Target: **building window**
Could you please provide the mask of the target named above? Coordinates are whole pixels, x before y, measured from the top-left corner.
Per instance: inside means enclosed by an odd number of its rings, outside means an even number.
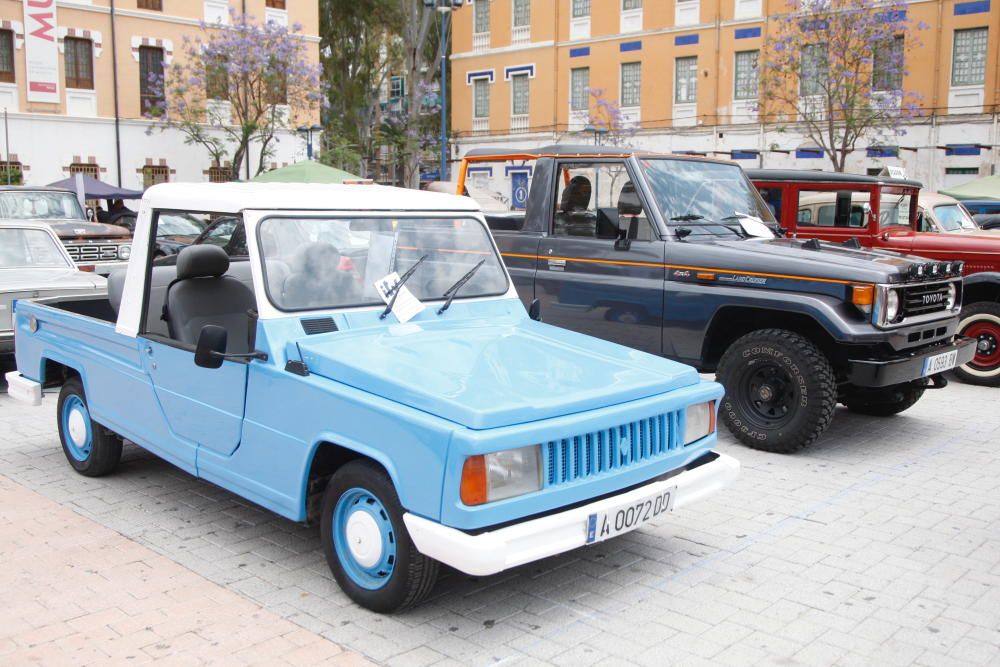
[[[474,32],[481,34],[490,32],[490,4],[489,0],[476,0],[473,7],[474,11]]]
[[[490,94],[490,83],[488,79],[483,78],[474,80],[474,118],[489,118]]]
[[[0,161],[0,185],[19,185],[23,184],[23,168],[21,162],[13,160],[9,162],[5,161]]]
[[[962,175],[977,176],[979,173],[979,167],[945,167],[945,175]]]
[[[389,92],[390,100],[394,100],[403,98],[405,94],[405,79],[401,76],[394,76],[390,78],[390,88]]]
[[[163,99],[160,91],[162,86],[164,71],[163,67],[164,55],[164,49],[159,47],[139,46],[140,77],[140,92],[141,112],[145,114],[158,110],[162,110],[163,104]]]
[[[828,53],[826,44],[814,44],[803,47],[800,77],[800,96],[807,97],[823,94],[827,82],[828,64]]]
[[[636,107],[640,106],[641,72],[641,63],[637,62],[623,63],[621,66],[621,107]]]
[[[591,0],[572,0],[572,18],[580,18],[589,17],[591,14]]]
[[[156,11],[162,11],[162,0],[137,0],[137,8],[142,9]]]
[[[758,70],[759,50],[737,52],[735,56],[734,79],[734,100],[755,100],[758,96]]]
[[[65,82],[67,88],[94,89],[93,68],[93,48],[92,41],[88,39],[65,37],[64,42],[65,68]]]
[[[15,79],[13,44],[13,32],[10,30],[0,30],[0,82],[13,83]]]
[[[518,74],[511,76],[512,106],[512,115],[527,115],[529,112],[529,78],[528,74]]]
[[[974,28],[976,29],[956,30],[954,36],[952,73],[951,84],[955,86],[976,85],[983,85],[985,81],[986,58],[988,35],[988,28]]]
[[[902,89],[903,67],[904,37],[900,35],[895,37],[883,47],[876,47],[873,51],[873,89],[877,91],[896,91]]]
[[[697,57],[682,57],[675,60],[675,103],[694,103],[696,99],[697,73]]]
[[[585,111],[589,110],[589,68],[576,68],[571,70],[571,98],[570,103],[572,111]]]
[[[513,27],[524,27],[530,25],[530,0],[513,0]]]
[[[229,94],[227,64],[221,61],[216,63],[205,62],[205,74],[206,98],[213,100],[228,100]]]
[[[266,0],[266,7],[273,9],[286,10],[286,0]]]
[[[643,4],[642,0],[622,0],[622,11],[638,10],[643,8]]]
[[[157,184],[169,182],[169,168],[164,165],[155,166],[151,165],[147,165],[142,168],[143,184],[143,190]]]
[[[73,163],[69,165],[68,171],[71,176],[77,174],[83,174],[91,177],[97,179],[99,178],[100,170],[99,166],[95,163]]]
[[[208,168],[209,183],[225,183],[231,181],[231,168],[215,165],[214,165]]]

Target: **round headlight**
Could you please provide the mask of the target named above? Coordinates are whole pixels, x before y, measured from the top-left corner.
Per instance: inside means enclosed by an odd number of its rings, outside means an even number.
[[[956,303],[957,295],[957,288],[954,282],[948,285],[948,289],[946,299],[946,308],[950,310],[954,308]]]
[[[886,322],[891,322],[895,320],[899,313],[899,309],[900,303],[898,291],[894,290],[889,290],[887,296],[885,318]]]
[[[120,259],[125,260],[129,260],[131,253],[131,245],[120,245],[118,251],[118,255]]]

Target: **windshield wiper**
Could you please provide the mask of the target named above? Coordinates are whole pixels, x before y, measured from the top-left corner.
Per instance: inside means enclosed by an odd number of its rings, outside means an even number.
[[[428,256],[426,253],[416,262],[401,276],[399,280],[387,293],[390,298],[385,308],[379,317],[380,320],[385,318],[391,312],[397,297],[401,289],[409,278],[413,275],[415,271]]]
[[[486,261],[486,259],[482,259],[471,269],[442,294],[442,297],[447,297],[445,303],[438,309],[437,314],[439,315],[449,308],[453,300],[459,291],[473,276]]]
[[[692,221],[701,220],[705,219],[705,216],[696,214],[683,214],[685,215],[680,215],[669,218],[672,221]]]

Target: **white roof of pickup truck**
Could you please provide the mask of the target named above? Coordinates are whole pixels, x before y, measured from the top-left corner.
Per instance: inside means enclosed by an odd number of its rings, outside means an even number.
[[[373,211],[479,211],[478,203],[468,197],[369,184],[349,184],[249,183],[168,183],[155,185],[145,191],[143,199],[151,208],[226,213],[236,213],[246,210],[346,210]]]

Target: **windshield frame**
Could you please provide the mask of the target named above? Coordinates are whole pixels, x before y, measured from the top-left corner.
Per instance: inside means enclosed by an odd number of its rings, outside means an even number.
[[[971,215],[959,201],[954,202],[945,202],[928,207],[932,210],[934,219],[944,233],[952,233],[964,231],[975,231],[980,229]],[[949,229],[946,225],[942,217],[938,215],[938,209],[943,208],[954,208],[961,212],[964,217],[964,222],[971,223],[967,226],[961,222],[957,228],[953,229]]]
[[[6,266],[0,265],[0,270],[11,271],[22,271],[28,269],[62,269],[79,270],[66,250],[65,247],[52,230],[46,226],[22,225],[6,223],[0,225],[0,230],[19,230],[29,232],[38,232],[46,237],[56,245],[58,255],[62,258],[64,264],[60,265],[49,264],[43,265],[36,264],[15,266]]]
[[[247,234],[248,244],[251,238],[254,247],[250,250],[255,272],[259,271],[261,285],[254,285],[263,299],[258,298],[258,308],[261,312],[261,319],[269,319],[261,307],[265,304],[273,311],[273,318],[299,315],[306,313],[352,312],[384,309],[384,301],[319,307],[310,306],[299,308],[282,307],[274,300],[270,291],[265,258],[261,252],[262,242],[261,232],[264,222],[275,219],[290,219],[294,220],[313,219],[323,220],[338,219],[354,220],[359,219],[420,220],[447,218],[471,220],[481,227],[504,276],[505,285],[502,291],[486,294],[478,294],[463,297],[459,292],[454,301],[472,302],[482,300],[491,300],[509,296],[514,289],[513,282],[490,230],[481,215],[466,211],[403,211],[398,213],[381,211],[261,211],[253,221],[253,232]],[[422,304],[442,303],[449,297],[437,297],[420,300]],[[244,227],[250,223],[248,212],[244,212]]]
[[[687,226],[684,222],[667,220],[652,190],[652,185],[649,180],[647,170],[642,164],[642,160],[684,162],[725,166],[738,170],[748,190],[757,201],[759,210],[768,212],[769,218],[760,218],[765,225],[777,228],[779,224],[756,187],[750,179],[741,165],[723,160],[704,158],[695,156],[647,154],[638,153],[631,156],[628,160],[634,173],[639,175],[638,179],[640,195],[646,208],[652,211],[652,218],[656,221],[661,238],[671,241],[683,242],[704,241],[711,239],[738,240],[753,240],[754,237],[746,237],[739,222],[735,222],[741,231],[732,230],[726,222],[704,220],[705,224],[714,227],[722,226],[731,230],[732,234],[703,234],[688,236],[682,239],[677,237],[676,228]],[[760,217],[749,211],[738,211],[756,218]]]
[[[0,220],[10,221],[29,220],[64,221],[70,221],[89,222],[86,216],[86,212],[84,208],[80,203],[75,193],[69,191],[56,189],[32,188],[20,189],[4,190],[0,191],[0,197],[8,195],[30,195],[35,194],[68,196],[75,202],[80,217],[76,218],[62,216],[52,217],[7,218],[0,217]]]

